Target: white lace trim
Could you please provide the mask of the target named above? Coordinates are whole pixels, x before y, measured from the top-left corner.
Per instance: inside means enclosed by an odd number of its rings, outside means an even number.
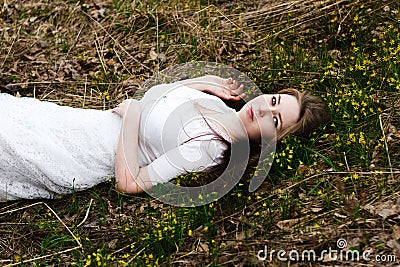
[[[214,131],[216,132],[223,138],[227,141],[231,143],[232,143],[232,140],[228,134],[224,131],[219,128],[216,123],[212,122],[211,120],[207,120],[207,123],[206,123],[204,119],[201,119],[200,121],[201,125],[207,129],[208,128],[211,126]],[[209,125],[207,125],[208,122]]]

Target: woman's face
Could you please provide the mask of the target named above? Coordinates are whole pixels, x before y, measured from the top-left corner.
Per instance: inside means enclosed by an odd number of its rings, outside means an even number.
[[[265,137],[266,136],[275,137],[275,130],[277,135],[289,127],[293,126],[299,119],[300,115],[300,106],[295,96],[284,94],[264,94],[253,99],[246,104],[238,113],[238,115],[242,122],[247,132],[249,139],[254,142],[260,142],[261,138],[261,131]]]

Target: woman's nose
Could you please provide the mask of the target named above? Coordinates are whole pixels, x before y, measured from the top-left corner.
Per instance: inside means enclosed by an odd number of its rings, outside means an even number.
[[[269,106],[260,108],[260,116],[263,117],[267,115],[267,116],[271,116],[272,115],[276,112],[276,108],[274,107],[267,107]]]

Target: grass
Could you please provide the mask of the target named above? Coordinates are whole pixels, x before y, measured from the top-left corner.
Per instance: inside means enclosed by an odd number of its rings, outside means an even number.
[[[289,137],[279,145],[273,166],[263,186],[254,193],[247,192],[246,177],[228,195],[211,204],[193,208],[179,208],[165,205],[145,195],[135,196],[120,195],[114,189],[112,181],[88,190],[54,200],[0,203],[0,262],[5,265],[36,266],[66,265],[83,266],[216,266],[229,265],[262,266],[284,266],[289,264],[274,257],[272,261],[258,261],[256,255],[266,245],[272,249],[316,250],[317,254],[330,247],[335,249],[338,238],[345,238],[349,248],[361,251],[371,249],[374,255],[399,255],[399,218],[398,214],[400,146],[399,117],[400,64],[399,4],[395,1],[362,0],[358,1],[333,0],[319,1],[174,1],[105,1],[97,3],[58,1],[9,1],[2,3],[0,11],[0,81],[2,92],[34,97],[76,107],[110,109],[127,97],[132,97],[143,82],[158,71],[182,62],[199,61],[220,62],[236,68],[247,75],[267,93],[290,87],[308,90],[323,97],[332,112],[332,121],[305,139]],[[292,261],[290,265],[346,266],[351,261]],[[381,263],[363,261],[364,264],[377,265]],[[386,262],[388,266],[395,266],[398,262]]]

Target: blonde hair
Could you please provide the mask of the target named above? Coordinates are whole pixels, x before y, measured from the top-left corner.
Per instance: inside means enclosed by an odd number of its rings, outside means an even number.
[[[280,140],[287,136],[287,135],[292,134],[299,136],[304,136],[309,134],[313,131],[317,129],[320,125],[327,122],[330,118],[329,113],[323,101],[320,97],[312,95],[305,91],[301,91],[291,88],[279,90],[278,94],[286,94],[294,96],[297,100],[300,106],[300,117],[298,121],[292,126],[286,129],[278,135],[278,140]]]

